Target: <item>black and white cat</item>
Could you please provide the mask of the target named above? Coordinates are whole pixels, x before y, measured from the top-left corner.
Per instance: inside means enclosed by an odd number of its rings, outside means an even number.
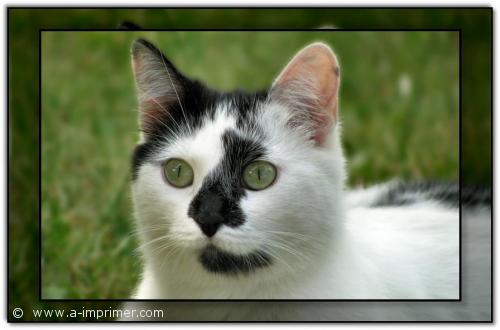
[[[450,185],[406,185],[394,182],[365,189],[349,191],[345,189],[345,160],[342,152],[338,94],[340,81],[339,63],[331,49],[323,43],[314,43],[301,50],[280,73],[268,90],[255,93],[234,92],[224,93],[210,89],[180,73],[155,46],[144,40],[136,40],[132,48],[132,63],[139,95],[141,140],[135,150],[133,158],[133,197],[144,265],[142,280],[134,296],[138,299],[459,299],[459,228],[458,187]]]

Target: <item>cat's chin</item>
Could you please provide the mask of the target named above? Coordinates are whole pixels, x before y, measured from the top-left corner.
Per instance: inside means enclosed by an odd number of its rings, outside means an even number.
[[[243,254],[238,254],[226,251],[212,244],[208,244],[200,250],[198,259],[204,269],[209,272],[234,276],[249,274],[261,268],[267,267],[271,265],[272,261],[271,257],[265,252],[261,250],[256,250],[252,252]]]

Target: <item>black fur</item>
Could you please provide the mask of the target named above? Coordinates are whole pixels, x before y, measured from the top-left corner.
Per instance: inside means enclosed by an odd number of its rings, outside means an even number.
[[[132,179],[134,180],[136,179],[138,175],[138,171],[140,167],[153,152],[154,154],[154,145],[150,143],[143,143],[145,144],[140,144],[136,146],[133,152],[132,159]]]
[[[491,204],[491,195],[489,190],[485,188],[467,186],[462,188],[461,195],[459,185],[454,183],[427,181],[418,182],[400,183],[393,186],[375,201],[372,205],[373,207],[394,206],[410,205],[418,202],[422,200],[435,200],[451,206],[458,207],[461,197],[462,205],[469,206],[473,206],[481,204],[487,205]]]
[[[207,271],[215,273],[222,273],[228,275],[234,275],[247,274],[252,272],[259,268],[265,267],[270,265],[272,261],[268,254],[262,251],[258,251],[242,256],[222,251],[214,246],[210,245],[204,248],[199,258],[199,261]]]
[[[469,206],[477,206],[481,205],[486,206],[491,206],[492,202],[491,197],[491,187],[479,186],[474,186],[470,185],[468,186],[462,187],[461,196],[461,201],[462,205]]]

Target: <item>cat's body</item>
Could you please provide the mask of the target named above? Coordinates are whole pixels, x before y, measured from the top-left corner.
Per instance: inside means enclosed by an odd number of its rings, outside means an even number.
[[[344,159],[341,146],[338,107],[339,68],[337,60],[329,48],[322,44],[314,44],[301,51],[286,67],[268,91],[254,94],[216,92],[186,78],[151,44],[141,40],[133,45],[133,63],[141,108],[140,123],[143,137],[134,154],[134,175],[133,192],[138,231],[141,237],[144,266],[142,280],[133,298],[140,299],[459,299],[459,215],[457,190],[452,185],[436,194],[436,186],[420,187],[392,183],[367,189],[345,191]],[[248,166],[259,161],[272,164],[277,173],[273,182],[262,189],[250,189],[242,178],[248,171]],[[163,172],[167,162],[172,159],[185,161],[194,175],[189,183],[181,188],[173,186]],[[294,318],[301,313],[284,307],[280,312],[273,311],[269,318]],[[222,311],[219,319],[235,318]]]

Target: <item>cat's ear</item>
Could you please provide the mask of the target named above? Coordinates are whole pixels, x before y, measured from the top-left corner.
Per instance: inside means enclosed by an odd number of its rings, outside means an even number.
[[[338,94],[340,82],[340,72],[338,60],[332,50],[327,45],[317,42],[306,47],[297,53],[274,81],[271,91],[271,97],[295,111],[304,115],[305,119],[311,121],[311,136],[315,141],[317,145],[323,145],[338,119]],[[304,116],[300,116],[302,121]]]
[[[131,49],[132,66],[137,88],[140,110],[139,121],[141,130],[146,133],[150,132],[154,126],[168,120],[169,112],[173,107],[179,104],[180,100],[183,96],[186,80],[163,54],[159,49],[149,42],[143,39],[138,39],[133,42]]]

